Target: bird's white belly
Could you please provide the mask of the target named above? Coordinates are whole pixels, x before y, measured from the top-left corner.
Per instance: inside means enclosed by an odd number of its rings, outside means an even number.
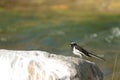
[[[82,55],[83,53],[76,49],[75,48],[74,46],[73,51],[74,54],[80,56],[78,57],[82,57]]]

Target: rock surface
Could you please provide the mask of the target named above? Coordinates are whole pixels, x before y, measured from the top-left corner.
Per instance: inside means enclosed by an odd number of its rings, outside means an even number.
[[[59,55],[51,54],[47,52],[41,51],[22,51],[4,50],[0,50],[0,80],[103,80],[103,74],[100,70],[95,63],[85,60],[77,58],[71,57],[67,57]]]

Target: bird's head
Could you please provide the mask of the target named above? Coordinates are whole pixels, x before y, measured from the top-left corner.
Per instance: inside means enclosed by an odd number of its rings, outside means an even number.
[[[77,43],[75,42],[71,42],[70,45],[73,46],[77,45]]]

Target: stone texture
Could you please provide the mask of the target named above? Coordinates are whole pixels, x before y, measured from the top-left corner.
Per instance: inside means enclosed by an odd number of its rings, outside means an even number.
[[[73,57],[68,57],[60,55],[51,54],[47,52],[41,51],[22,51],[4,50],[0,50],[0,80],[103,80],[103,74],[95,63],[85,60]]]

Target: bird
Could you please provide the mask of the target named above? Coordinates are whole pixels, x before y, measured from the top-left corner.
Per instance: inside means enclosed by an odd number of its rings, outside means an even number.
[[[105,61],[105,59],[94,54],[89,52],[83,48],[79,46],[76,42],[72,42],[70,43],[72,50],[73,54],[74,54],[80,57],[81,58],[83,57],[81,56],[94,57],[101,60]]]

